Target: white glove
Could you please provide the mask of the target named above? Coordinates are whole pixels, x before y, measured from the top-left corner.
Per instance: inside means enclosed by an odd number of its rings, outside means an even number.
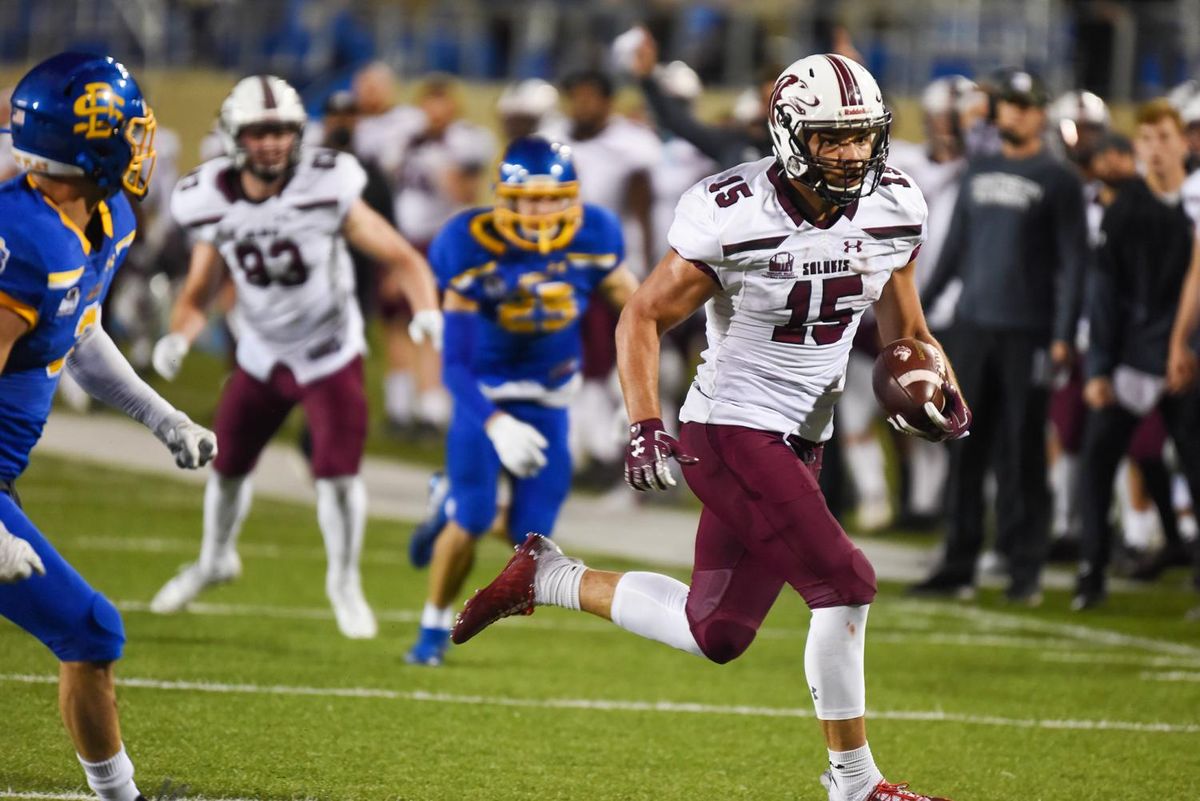
[[[179,373],[183,361],[190,349],[190,345],[186,337],[180,333],[169,333],[158,340],[153,350],[152,357],[152,364],[156,372],[166,380],[173,381]]]
[[[195,423],[182,412],[177,412],[165,420],[154,433],[165,444],[174,456],[178,467],[186,469],[194,469],[202,467],[214,459],[218,452],[216,437],[213,432]]]
[[[28,578],[34,573],[45,576],[45,569],[42,561],[31,545],[25,540],[15,536],[9,532],[0,523],[0,584],[14,583]]]
[[[426,309],[415,313],[408,329],[409,334],[413,342],[417,344],[427,341],[431,343],[436,350],[441,351],[443,342],[444,323],[441,311],[434,309]]]
[[[548,463],[544,450],[549,444],[537,429],[505,413],[500,413],[492,417],[485,426],[485,430],[505,468],[518,477],[525,478],[532,477]]]

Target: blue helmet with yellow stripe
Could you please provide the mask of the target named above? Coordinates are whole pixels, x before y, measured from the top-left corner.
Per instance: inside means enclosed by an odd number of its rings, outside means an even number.
[[[500,162],[495,190],[496,204],[493,218],[496,229],[512,244],[519,248],[544,254],[565,246],[571,241],[581,224],[582,208],[578,200],[579,186],[570,147],[536,136],[518,138],[509,144]]]
[[[113,193],[123,188],[139,199],[146,194],[155,161],[153,143],[156,125],[153,114],[130,72],[113,58],[87,53],[63,52],[34,66],[13,89],[11,124],[14,158],[25,170],[55,176],[82,176]]]

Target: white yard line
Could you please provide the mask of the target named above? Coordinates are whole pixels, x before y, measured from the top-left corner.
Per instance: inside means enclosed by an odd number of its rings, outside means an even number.
[[[235,694],[372,699],[431,703],[545,709],[558,709],[780,718],[811,718],[815,715],[810,708],[711,705],[685,702],[620,700],[616,699],[524,698],[501,696],[485,696],[358,687],[319,687],[187,681],[168,681],[139,678],[118,678],[117,685],[130,688],[222,694]],[[1026,729],[1200,734],[1200,724],[1096,720],[1055,720],[1010,718],[997,716],[950,713],[939,710],[870,710],[867,717],[879,720],[956,723]],[[0,682],[32,684],[58,684],[57,675],[0,674]]]
[[[927,624],[912,626],[909,621],[898,626],[876,625],[869,636],[869,642],[880,644],[955,646],[974,648],[1029,649],[1051,652],[1077,653],[1081,650],[1097,652],[1096,661],[1102,661],[1110,646],[1091,646],[1074,640],[989,634],[956,633],[931,633]],[[311,620],[333,620],[333,613],[327,608],[195,602],[188,606],[188,614],[205,616]],[[624,634],[622,630],[610,624],[584,619],[577,622],[568,622],[560,617],[515,618],[504,625],[560,631]],[[420,622],[420,610],[398,610],[376,609],[376,618],[383,622],[406,623]],[[807,629],[776,628],[768,627],[759,632],[760,639],[799,640],[807,636]],[[143,601],[123,600],[115,603],[122,612],[149,613],[149,604]]]
[[[12,788],[0,788],[0,799],[24,799],[54,801],[97,801],[97,796],[89,793],[27,791],[19,791]],[[215,798],[204,796],[189,795],[178,797],[183,801],[258,801],[258,799],[242,798]]]
[[[1041,661],[1058,663],[1100,665],[1124,665],[1141,667],[1176,668],[1193,668],[1200,669],[1200,660],[1174,657],[1141,656],[1134,654],[1102,653],[1068,653],[1048,652],[1038,657]]]
[[[1185,682],[1200,683],[1200,672],[1180,671],[1168,671],[1166,672],[1143,672],[1141,675],[1142,680],[1168,682]]]
[[[1001,629],[1006,628],[1049,634],[1082,642],[1120,647],[1132,647],[1147,651],[1182,657],[1200,658],[1200,647],[1081,625],[1057,623],[1025,616],[992,611],[960,603],[940,603],[901,599],[886,602],[891,611],[910,610],[927,614],[943,614]]]

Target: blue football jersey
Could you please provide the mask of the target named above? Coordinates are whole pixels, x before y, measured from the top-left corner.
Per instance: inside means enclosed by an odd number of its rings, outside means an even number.
[[[0,185],[0,304],[27,320],[31,330],[17,341],[0,376],[0,479],[13,480],[26,468],[31,450],[40,438],[66,358],[79,337],[99,320],[99,311],[116,273],[135,237],[136,225],[132,208],[122,193],[99,205],[87,232],[82,231],[35,187],[27,174]]]
[[[581,359],[580,320],[597,285],[624,261],[624,246],[619,220],[611,211],[584,203],[581,225],[568,246],[545,255],[517,248],[506,241],[492,226],[492,210],[476,208],[457,214],[443,228],[430,246],[429,260],[442,290],[452,290],[479,304],[481,331],[476,341],[472,369],[486,387],[529,380],[551,390],[562,386],[579,372]]]

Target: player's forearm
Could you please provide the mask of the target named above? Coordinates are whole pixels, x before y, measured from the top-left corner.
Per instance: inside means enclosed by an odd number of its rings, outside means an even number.
[[[389,261],[387,268],[404,294],[413,310],[418,311],[439,309],[439,304],[437,290],[432,273],[425,260],[415,253],[413,258],[396,258]]]
[[[177,413],[175,408],[139,377],[105,331],[97,325],[88,331],[77,343],[67,359],[67,369],[72,377],[89,395],[121,411],[156,432],[168,418]]]
[[[479,322],[474,312],[448,311],[445,315],[442,382],[454,400],[456,409],[471,415],[484,425],[498,410],[497,406],[484,395],[477,376],[471,366]]]
[[[200,335],[207,324],[207,316],[202,307],[181,297],[172,311],[170,326],[171,333],[177,333],[183,335],[189,344],[193,343]]]
[[[633,423],[648,419],[662,417],[658,389],[659,379],[660,331],[656,321],[644,313],[641,303],[634,301],[627,305],[621,315],[616,332],[616,342],[618,370],[629,422]]]

